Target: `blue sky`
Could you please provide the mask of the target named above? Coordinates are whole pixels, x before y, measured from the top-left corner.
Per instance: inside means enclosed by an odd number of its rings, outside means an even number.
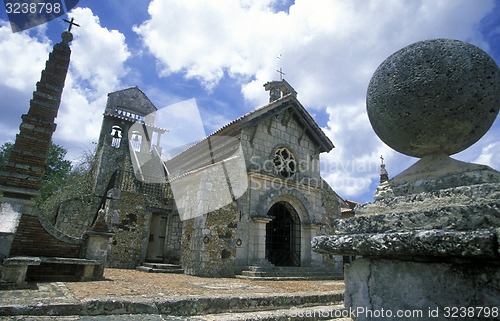
[[[363,202],[371,201],[378,181],[379,156],[383,154],[391,178],[417,161],[392,150],[378,139],[371,128],[365,110],[366,89],[371,76],[379,64],[392,53],[413,42],[434,38],[458,39],[477,45],[488,53],[500,64],[500,1],[486,0],[360,0],[344,1],[336,0],[296,1],[274,0],[204,0],[101,1],[81,0],[69,14],[82,27],[73,29],[72,58],[54,137],[55,142],[67,148],[69,159],[78,160],[85,151],[93,150],[99,131],[107,93],[133,86],[141,88],[158,108],[192,98],[196,99],[207,132],[212,132],[226,123],[267,102],[268,96],[262,85],[266,82],[280,77],[275,69],[283,68],[287,81],[297,90],[299,99],[337,147],[322,157],[322,175],[342,197]],[[33,90],[53,44],[60,41],[60,32],[67,28],[60,18],[24,32],[12,33],[3,7],[0,11],[0,74],[0,95],[3,113],[0,119],[0,144],[14,140],[20,121],[20,115],[27,112]],[[461,160],[485,164],[500,170],[500,123],[497,119],[491,129],[478,143],[453,157]]]

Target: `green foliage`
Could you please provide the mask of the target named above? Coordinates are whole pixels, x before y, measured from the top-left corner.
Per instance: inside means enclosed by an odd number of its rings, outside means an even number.
[[[38,202],[40,203],[44,202],[47,198],[56,193],[60,192],[66,181],[70,176],[72,168],[72,165],[70,161],[64,159],[68,151],[63,147],[52,142],[49,149],[47,161],[45,165],[45,170],[40,189],[41,196]],[[14,145],[13,143],[7,142],[0,147],[0,170],[3,170],[8,161]]]
[[[8,161],[11,151],[13,147],[13,143],[6,142],[1,146],[0,147],[0,170],[4,170],[3,169]]]
[[[94,159],[94,153],[86,152],[65,179],[63,183],[56,193],[55,192],[38,204],[44,216],[52,219],[56,214],[60,205],[66,202],[76,202],[81,203],[81,207],[84,208],[89,204],[93,204],[96,200],[93,194],[95,172]]]
[[[63,147],[52,143],[50,148],[45,166],[45,170],[40,189],[41,195],[39,203],[44,202],[47,198],[56,193],[60,192],[66,181],[70,176],[72,165],[70,161],[64,159],[68,151]]]

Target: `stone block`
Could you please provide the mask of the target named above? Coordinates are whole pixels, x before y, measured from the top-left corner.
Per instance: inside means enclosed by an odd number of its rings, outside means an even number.
[[[451,308],[474,308],[474,313],[463,320],[492,320],[498,318],[498,299],[500,295],[500,266],[471,262],[467,264],[449,263],[411,262],[397,260],[375,259],[362,258],[356,260],[346,267],[346,278],[345,303],[346,307],[358,312],[356,320],[361,321],[375,320],[380,321],[391,320],[427,320],[434,319],[439,320],[450,319]],[[485,317],[485,310],[480,312],[480,308],[492,310],[496,308],[496,317]],[[409,314],[404,317],[397,316],[398,311]]]
[[[5,266],[5,265],[0,267],[1,269],[1,282],[9,283],[22,284],[26,283],[26,281],[25,281],[28,265],[13,265]]]

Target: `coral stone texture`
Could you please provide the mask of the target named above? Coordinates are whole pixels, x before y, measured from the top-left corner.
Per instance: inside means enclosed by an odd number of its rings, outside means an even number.
[[[386,59],[377,69],[371,79],[367,93],[367,111],[372,127],[380,138],[393,149],[410,156],[419,157],[432,154],[443,154],[450,155],[460,152],[478,141],[488,130],[494,122],[500,106],[500,71],[496,63],[487,53],[475,46],[458,40],[435,39],[415,43],[401,49]]]

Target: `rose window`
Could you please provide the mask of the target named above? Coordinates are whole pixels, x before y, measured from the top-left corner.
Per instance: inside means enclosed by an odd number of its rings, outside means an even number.
[[[291,177],[296,171],[296,161],[294,155],[286,148],[281,148],[276,151],[273,161],[276,170],[282,177],[287,178]]]

